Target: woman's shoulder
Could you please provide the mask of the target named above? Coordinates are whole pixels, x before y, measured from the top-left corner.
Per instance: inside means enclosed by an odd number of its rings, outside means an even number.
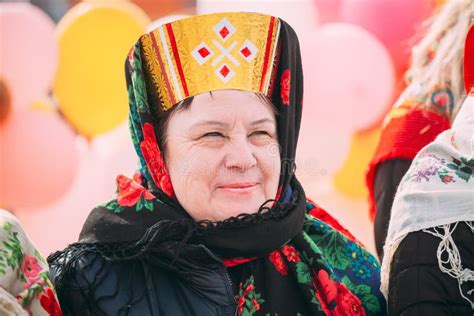
[[[218,284],[214,288],[226,290],[226,286],[221,286],[216,280],[220,272],[211,269],[206,276],[207,283],[197,288],[197,280],[201,280],[205,277],[200,269],[195,270],[195,266],[190,264],[189,273],[184,273],[163,267],[159,258],[151,253],[145,257],[126,257],[120,258],[108,256],[117,248],[108,251],[103,243],[100,250],[96,249],[98,245],[77,244],[71,245],[64,250],[54,253],[48,258],[51,268],[52,279],[56,287],[61,305],[66,314],[94,315],[99,314],[115,315],[128,308],[141,315],[154,314],[155,309],[163,309],[168,314],[187,315],[184,307],[189,300],[207,312],[200,313],[208,315],[209,304],[213,305],[227,297],[227,292],[222,293],[208,288]],[[180,265],[180,259],[176,259],[176,265]],[[100,251],[106,251],[102,255]],[[151,301],[145,298],[151,297]]]
[[[112,263],[97,250],[95,245],[80,243],[76,243],[68,246],[65,250],[55,252],[48,257],[48,261],[50,268],[50,277],[56,289],[61,306],[63,310],[66,314],[80,314],[89,315],[96,311],[98,307],[97,303],[103,299],[107,298],[111,300],[117,300],[117,293],[123,293],[123,288],[120,287],[119,279],[124,276],[127,269],[122,269],[116,264]],[[109,308],[116,303],[108,305]]]
[[[57,251],[49,256],[47,259],[50,269],[50,278],[58,290],[59,293],[63,287],[72,288],[79,288],[90,285],[95,278],[95,276],[107,263],[104,257],[102,256],[90,246],[84,244],[76,243],[69,246],[63,250]]]

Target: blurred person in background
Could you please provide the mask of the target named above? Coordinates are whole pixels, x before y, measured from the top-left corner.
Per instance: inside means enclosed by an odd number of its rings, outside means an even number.
[[[474,308],[472,292],[474,288],[474,255],[473,251],[474,237],[473,224],[474,216],[473,141],[474,133],[472,100],[463,101],[470,88],[463,81],[463,63],[474,56],[467,54],[469,41],[464,55],[466,35],[472,25],[474,10],[472,1],[447,1],[433,18],[425,35],[413,49],[411,67],[408,72],[408,86],[386,118],[379,146],[372,161],[368,175],[368,184],[372,199],[372,210],[375,214],[375,236],[377,252],[383,258],[382,285],[384,294],[388,296],[389,315],[419,315],[425,313],[432,315],[472,315]]]

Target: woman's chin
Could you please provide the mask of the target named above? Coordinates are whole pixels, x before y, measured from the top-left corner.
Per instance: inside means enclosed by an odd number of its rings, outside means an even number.
[[[237,216],[241,214],[251,214],[256,213],[265,201],[265,197],[244,198],[240,197],[235,199],[226,199],[226,200],[215,204],[217,205],[215,214],[219,214],[217,220],[223,220],[228,218]]]

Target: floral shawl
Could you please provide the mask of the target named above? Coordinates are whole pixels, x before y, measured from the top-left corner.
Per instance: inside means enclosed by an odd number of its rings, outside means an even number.
[[[0,241],[1,245],[0,252],[0,314],[5,315],[46,315],[57,316],[62,315],[53,287],[48,277],[48,266],[45,260],[30,241],[16,218],[10,213],[4,210],[0,210]]]

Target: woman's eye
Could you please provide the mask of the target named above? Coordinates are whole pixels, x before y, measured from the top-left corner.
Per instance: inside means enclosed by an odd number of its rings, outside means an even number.
[[[265,131],[257,131],[253,132],[250,136],[271,136],[270,133],[269,133]]]
[[[217,132],[209,132],[211,133],[207,133],[202,136],[203,137],[224,137],[221,133]]]

